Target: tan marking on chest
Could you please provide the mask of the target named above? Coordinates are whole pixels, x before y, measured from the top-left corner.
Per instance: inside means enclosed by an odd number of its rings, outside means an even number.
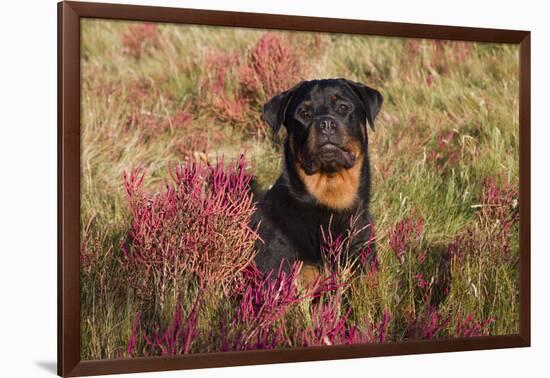
[[[363,158],[360,154],[352,168],[338,172],[330,176],[322,172],[309,175],[306,174],[299,164],[295,164],[299,176],[308,191],[318,202],[331,209],[342,210],[352,207],[358,196],[358,192],[360,184],[361,172]]]

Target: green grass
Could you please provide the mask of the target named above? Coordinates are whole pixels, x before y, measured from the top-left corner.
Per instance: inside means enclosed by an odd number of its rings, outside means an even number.
[[[302,70],[296,79],[343,77],[368,84],[383,92],[385,101],[369,143],[373,184],[371,208],[376,224],[380,270],[374,282],[359,281],[352,286],[348,297],[355,319],[366,318],[376,322],[384,310],[393,314],[390,326],[393,340],[403,340],[406,317],[426,309],[419,291],[410,280],[402,288],[396,285],[405,273],[390,249],[386,235],[388,228],[413,213],[425,220],[425,231],[419,249],[430,253],[423,273],[437,276],[448,245],[467,229],[476,229],[482,237],[489,238],[493,229],[490,221],[480,219],[480,207],[484,180],[489,176],[518,189],[518,52],[515,46],[459,42],[437,43],[425,40],[325,34],[316,39],[308,33],[278,32],[297,52]],[[266,188],[277,178],[280,168],[280,148],[263,134],[251,132],[240,122],[220,118],[211,108],[212,97],[205,85],[214,73],[208,70],[212,52],[224,55],[236,54],[241,60],[264,33],[260,30],[168,25],[159,25],[154,38],[144,44],[139,57],[133,56],[124,43],[129,23],[109,21],[84,20],[82,24],[82,50],[81,221],[84,240],[89,240],[91,263],[81,272],[81,354],[84,359],[116,358],[124,355],[133,320],[141,305],[123,277],[120,242],[126,235],[131,219],[123,187],[123,172],[139,165],[149,172],[145,185],[152,191],[159,190],[167,175],[168,163],[186,161],[190,155],[185,152],[191,138],[199,137],[208,145],[201,158],[212,161],[221,156],[230,161],[244,152],[252,165],[251,170],[261,187]],[[517,225],[510,234],[511,258],[499,258],[489,245],[478,250],[464,262],[450,264],[450,293],[439,305],[441,313],[451,315],[474,313],[477,320],[493,318],[492,334],[518,333]],[[226,304],[215,292],[199,322],[201,330],[212,326],[209,319]],[[255,105],[246,108],[246,122],[253,124],[259,120],[260,108]],[[175,123],[173,116],[184,111],[192,115],[191,120],[183,124]],[[309,303],[302,303],[293,316],[307,318]],[[229,81],[238,86],[237,67],[228,67]],[[313,60],[303,50],[311,49],[314,43],[318,43]],[[159,318],[169,320],[173,305]],[[202,349],[208,350],[207,343],[202,339]],[[230,84],[223,90],[233,94]],[[440,144],[453,131],[453,137]],[[262,102],[263,94],[253,101]]]

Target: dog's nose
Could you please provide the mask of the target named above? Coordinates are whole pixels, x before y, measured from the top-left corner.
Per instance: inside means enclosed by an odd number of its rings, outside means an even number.
[[[337,126],[336,122],[333,118],[329,117],[321,117],[317,122],[317,124],[322,134],[331,135],[335,133]]]

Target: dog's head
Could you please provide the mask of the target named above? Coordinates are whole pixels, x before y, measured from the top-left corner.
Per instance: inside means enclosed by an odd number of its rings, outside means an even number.
[[[294,87],[275,96],[263,106],[263,116],[276,136],[282,125],[286,126],[288,139],[287,143],[297,163],[306,175],[324,174],[329,176],[354,167],[367,148],[367,125],[374,129],[374,121],[380,109],[383,99],[378,91],[362,84],[343,79],[328,79],[301,82]]]

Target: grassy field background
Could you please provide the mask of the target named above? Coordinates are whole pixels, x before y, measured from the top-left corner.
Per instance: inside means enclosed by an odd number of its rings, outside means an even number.
[[[515,46],[474,43],[189,26],[86,20],[82,22],[81,263],[81,351],[83,359],[93,359],[362,342],[381,342],[517,333],[518,329],[518,52]],[[254,233],[241,227],[254,206],[245,190],[251,174],[264,190],[278,177],[281,145],[273,143],[260,115],[261,105],[271,96],[303,79],[343,77],[364,83],[381,91],[386,99],[369,142],[373,182],[371,207],[375,222],[379,268],[360,275],[350,275],[351,268],[327,263],[316,287],[302,287],[294,275],[278,275],[276,287],[249,269]],[[214,176],[226,181],[231,195],[224,197],[217,191]],[[218,241],[209,254],[197,247],[202,239]],[[345,245],[328,242],[327,251],[345,253]],[[210,216],[210,201],[220,200]],[[204,229],[196,225],[203,221],[214,226]]]

